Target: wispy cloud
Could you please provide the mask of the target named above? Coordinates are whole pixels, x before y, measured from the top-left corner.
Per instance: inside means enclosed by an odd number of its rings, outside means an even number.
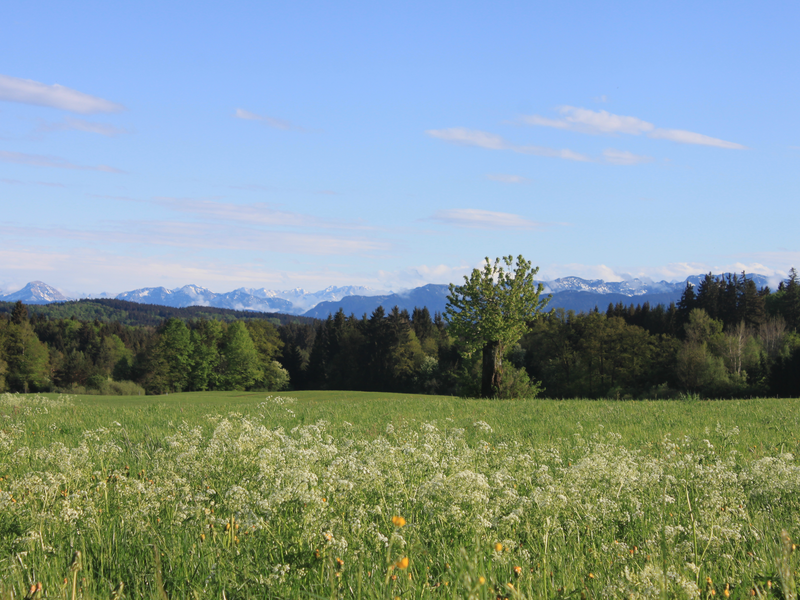
[[[377,278],[379,282],[379,286],[396,290],[410,289],[432,283],[437,284],[461,283],[464,276],[469,274],[475,268],[482,268],[482,263],[471,265],[464,263],[457,266],[443,264],[425,265],[419,265],[397,270],[379,270]]]
[[[49,85],[31,80],[12,77],[0,74],[0,100],[55,108],[82,114],[107,113],[114,113],[126,110],[124,106],[98,97],[92,96],[58,84]]]
[[[101,227],[90,229],[80,229],[61,227],[26,228],[0,224],[0,234],[6,238],[30,239],[34,237],[51,241],[61,239],[93,244],[108,244],[110,239],[116,244],[126,244],[136,248],[147,247],[181,248],[194,251],[245,251],[253,253],[271,252],[290,255],[301,254],[305,255],[326,256],[369,254],[373,255],[389,251],[392,245],[389,241],[362,236],[322,234],[318,232],[269,231],[259,228],[212,222],[197,223],[177,221],[127,221],[103,223]]]
[[[11,185],[37,185],[49,187],[57,187],[62,188],[67,187],[62,184],[50,182],[27,182],[18,180],[2,178],[0,182]]]
[[[592,162],[619,165],[632,165],[645,163],[653,161],[652,157],[635,155],[629,152],[610,149],[606,150],[601,157],[595,158],[566,149],[561,150],[538,146],[528,145],[514,145],[497,134],[463,128],[451,128],[439,130],[429,130],[425,133],[430,136],[456,145],[477,147],[492,150],[506,150],[518,153],[557,158],[581,162]]]
[[[308,131],[304,128],[294,124],[286,120],[276,118],[268,116],[259,115],[243,109],[237,108],[234,114],[234,117],[241,119],[261,122],[269,126],[277,129],[289,131],[290,130],[303,132]]]
[[[430,218],[432,220],[457,227],[468,228],[493,229],[534,229],[542,227],[542,224],[525,218],[520,215],[476,209],[452,209],[438,211]]]
[[[605,162],[617,165],[634,165],[652,162],[653,158],[648,156],[640,155],[636,155],[628,151],[623,151],[610,148],[603,151],[603,158]]]
[[[348,222],[321,218],[306,214],[279,210],[267,203],[236,204],[221,202],[214,199],[175,198],[169,197],[155,197],[152,202],[169,209],[186,213],[194,214],[215,221],[241,222],[256,225],[307,228],[341,229],[364,230],[372,228],[357,222]]]
[[[649,137],[655,139],[663,139],[679,143],[698,145],[703,145],[728,149],[734,149],[741,150],[748,148],[740,144],[719,139],[693,132],[683,130],[671,129],[656,129],[648,134]]]
[[[83,119],[68,118],[63,121],[54,123],[42,122],[37,129],[38,132],[68,131],[72,130],[98,134],[110,137],[129,133],[128,130],[104,123],[99,123],[87,121]]]
[[[521,184],[531,182],[528,178],[521,176],[517,175],[505,174],[487,174],[486,177],[491,180],[504,183],[515,184]]]
[[[561,118],[549,118],[538,115],[522,116],[521,121],[527,125],[542,126],[573,131],[594,135],[615,135],[619,134],[636,135],[644,134],[653,139],[663,139],[686,144],[703,145],[729,149],[748,149],[744,145],[715,138],[702,134],[683,130],[658,128],[653,124],[636,117],[616,115],[604,110],[599,111],[569,106],[561,106],[556,110],[561,114]]]
[[[477,147],[492,150],[508,150],[517,153],[559,158],[568,160],[590,162],[590,157],[566,149],[562,150],[532,145],[514,145],[498,135],[481,131],[458,127],[453,128],[434,130],[428,130],[424,133],[430,136],[456,145]]]
[[[58,168],[74,170],[87,170],[114,173],[124,173],[124,171],[105,165],[89,166],[77,165],[59,157],[29,154],[14,152],[0,151],[0,161],[38,167],[43,167]]]
[[[142,253],[118,253],[107,245],[97,248],[77,248],[66,251],[43,248],[38,244],[0,247],[0,276],[5,278],[3,285],[6,292],[15,291],[32,279],[41,279],[52,285],[63,286],[96,293],[102,291],[116,293],[141,287],[164,286],[170,289],[192,282],[203,285],[216,292],[225,292],[243,286],[273,289],[288,289],[300,287],[317,290],[339,282],[355,285],[380,285],[373,272],[367,277],[362,273],[344,272],[320,264],[316,258],[309,259],[308,269],[303,271],[289,270],[288,264],[281,269],[271,262],[266,264],[258,259],[231,262],[223,258],[176,256],[172,253],[149,256]]]

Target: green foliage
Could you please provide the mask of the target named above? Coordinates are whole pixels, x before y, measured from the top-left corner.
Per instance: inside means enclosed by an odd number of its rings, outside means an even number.
[[[192,362],[192,345],[190,332],[185,323],[179,319],[171,318],[164,324],[158,340],[148,358],[149,364],[146,386],[149,392],[155,393],[178,392],[187,389],[190,378]]]
[[[546,305],[549,298],[539,299],[543,289],[542,284],[535,284],[534,277],[539,270],[519,255],[515,265],[513,256],[498,258],[492,264],[487,256],[483,270],[474,269],[461,287],[451,284],[446,313],[450,335],[457,341],[463,355],[469,357],[479,349],[483,360],[481,392],[482,397],[494,396],[499,392],[502,369],[502,356],[507,347],[519,340]]]
[[[133,382],[156,394],[183,390],[260,389],[335,389],[397,391],[507,397],[542,395],[559,398],[577,397],[626,399],[677,397],[680,393],[719,398],[767,395],[800,395],[800,383],[793,374],[800,341],[792,306],[800,288],[797,274],[792,271],[777,291],[757,290],[746,276],[706,277],[699,287],[687,289],[679,306],[610,305],[604,314],[596,310],[584,315],[557,310],[528,319],[521,315],[544,302],[532,287],[527,308],[513,305],[524,297],[511,290],[526,280],[534,286],[529,262],[515,265],[527,274],[516,273],[509,256],[476,272],[456,289],[470,290],[474,297],[458,296],[465,309],[461,312],[451,305],[450,323],[424,309],[376,311],[371,315],[347,316],[341,311],[324,321],[295,319],[287,322],[280,315],[262,319],[252,313],[201,312],[205,308],[177,309],[113,301],[39,306],[0,302],[0,359],[0,391],[71,390],[100,391],[115,382]],[[475,321],[483,310],[487,316],[486,323]],[[255,351],[255,360],[245,339],[248,335]],[[515,301],[503,305],[508,294]],[[522,331],[518,344],[510,342]],[[527,381],[542,382],[528,388]]]
[[[157,327],[170,318],[177,318],[187,321],[199,319],[219,320],[225,322],[259,320],[268,320],[277,326],[292,323],[314,323],[314,319],[307,317],[249,311],[240,311],[213,307],[195,306],[180,308],[138,303],[114,299],[83,299],[68,302],[40,305],[28,305],[24,307],[31,315],[52,319],[74,319],[81,321],[111,323],[119,323],[130,326],[140,326]],[[0,314],[10,314],[14,311],[16,304],[8,302],[0,302]]]
[[[10,390],[22,392],[47,390],[51,384],[49,368],[49,355],[47,347],[38,339],[30,323],[23,319],[7,321],[0,319],[0,338],[4,346],[4,357],[0,354],[0,360],[6,363],[7,374],[5,376],[6,384]]]
[[[448,321],[450,335],[457,339],[462,352],[467,355],[484,348],[487,343],[498,342],[504,347],[514,343],[528,330],[528,325],[543,309],[550,298],[539,298],[543,290],[542,284],[536,284],[534,278],[538,270],[521,256],[517,257],[515,265],[513,256],[507,256],[492,263],[487,256],[483,270],[474,269],[469,277],[464,277],[465,283],[461,287],[451,284],[445,316]]]
[[[221,352],[221,370],[220,383],[224,389],[244,390],[249,388],[263,376],[263,370],[256,347],[245,324],[241,322],[234,322],[228,326],[227,331],[224,337]]]

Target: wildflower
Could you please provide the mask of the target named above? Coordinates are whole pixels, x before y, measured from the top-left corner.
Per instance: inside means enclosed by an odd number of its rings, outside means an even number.
[[[398,561],[395,565],[398,568],[403,570],[409,567],[409,559],[408,557],[404,557]]]
[[[393,516],[392,519],[392,523],[397,527],[401,527],[405,526],[406,522],[406,520],[401,516]]]
[[[499,553],[500,551],[501,553],[503,549],[503,545],[499,542],[495,544],[495,551]]]
[[[25,600],[32,600],[42,589],[42,583],[38,582],[31,586],[28,593],[25,597]]]
[[[486,581],[486,579],[482,576],[481,575],[478,579],[479,586],[480,585],[484,585]]]
[[[341,567],[344,565],[344,561],[340,558],[339,559],[337,556],[336,561],[339,567]]]
[[[520,577],[522,574],[522,570],[521,566],[515,566],[513,570],[516,577]]]

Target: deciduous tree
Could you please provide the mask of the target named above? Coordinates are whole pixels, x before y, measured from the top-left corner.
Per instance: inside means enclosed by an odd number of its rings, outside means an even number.
[[[502,370],[502,357],[505,349],[519,339],[543,310],[550,297],[540,298],[543,288],[542,283],[536,284],[534,279],[539,267],[534,267],[520,255],[514,264],[513,256],[498,258],[492,263],[487,257],[483,270],[475,269],[462,286],[451,284],[446,313],[451,335],[458,340],[462,353],[468,356],[479,350],[482,356],[481,397],[496,396],[500,386]]]

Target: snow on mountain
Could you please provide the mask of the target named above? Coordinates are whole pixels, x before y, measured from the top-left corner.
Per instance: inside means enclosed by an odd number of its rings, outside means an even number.
[[[143,288],[118,294],[116,299],[146,304],[154,304],[174,307],[203,306],[262,312],[279,312],[285,314],[306,314],[323,302],[325,310],[333,309],[346,299],[348,306],[368,307],[375,303],[366,299],[380,296],[384,300],[397,296],[400,303],[405,302],[404,298],[426,289],[428,285],[394,295],[391,291],[382,291],[363,286],[331,286],[316,292],[309,292],[301,288],[286,290],[269,290],[265,288],[239,288],[230,292],[218,294],[197,285],[187,285],[171,290],[164,287]],[[641,297],[653,294],[669,295],[677,300],[687,284],[700,285],[705,275],[694,275],[681,282],[654,282],[646,278],[635,278],[617,282],[606,282],[602,280],[587,280],[573,276],[542,282],[546,293],[583,292],[599,295],[613,294],[628,297]],[[22,290],[0,297],[2,301],[21,301],[32,304],[42,304],[71,300],[53,287],[39,281],[34,281],[25,286]],[[754,280],[758,289],[768,284],[768,277],[756,274],[747,276]]]
[[[12,302],[21,301],[27,304],[43,304],[68,301],[71,298],[66,297],[58,290],[41,281],[34,281],[29,283],[19,291],[0,297],[0,301]]]
[[[567,291],[582,291],[603,294],[622,294],[628,296],[636,296],[654,293],[666,293],[683,290],[686,282],[654,282],[650,280],[636,278],[619,282],[606,282],[602,280],[586,280],[573,276],[558,279],[543,283],[547,292],[556,293]]]
[[[331,286],[317,292],[308,292],[301,288],[286,290],[269,290],[265,288],[239,288],[230,292],[219,294],[195,285],[188,285],[171,290],[161,287],[139,289],[117,295],[117,299],[141,303],[162,305],[174,307],[203,306],[265,312],[280,312],[286,314],[301,314],[320,303],[326,301],[338,301],[345,297],[353,295],[371,296],[383,293],[364,286],[347,286],[341,287]]]
[[[240,288],[224,295],[227,296],[236,295],[240,302],[244,302],[245,295],[257,298],[276,300],[270,305],[276,308],[264,309],[249,308],[249,310],[261,310],[287,312],[291,314],[301,314],[322,302],[330,301],[335,302],[349,296],[374,296],[388,293],[363,286],[330,286],[322,290],[315,292],[309,292],[302,288],[296,288],[288,290],[269,290],[265,288],[256,289],[252,288]],[[288,302],[289,306],[285,307],[280,301]],[[259,304],[254,301],[253,306]]]

